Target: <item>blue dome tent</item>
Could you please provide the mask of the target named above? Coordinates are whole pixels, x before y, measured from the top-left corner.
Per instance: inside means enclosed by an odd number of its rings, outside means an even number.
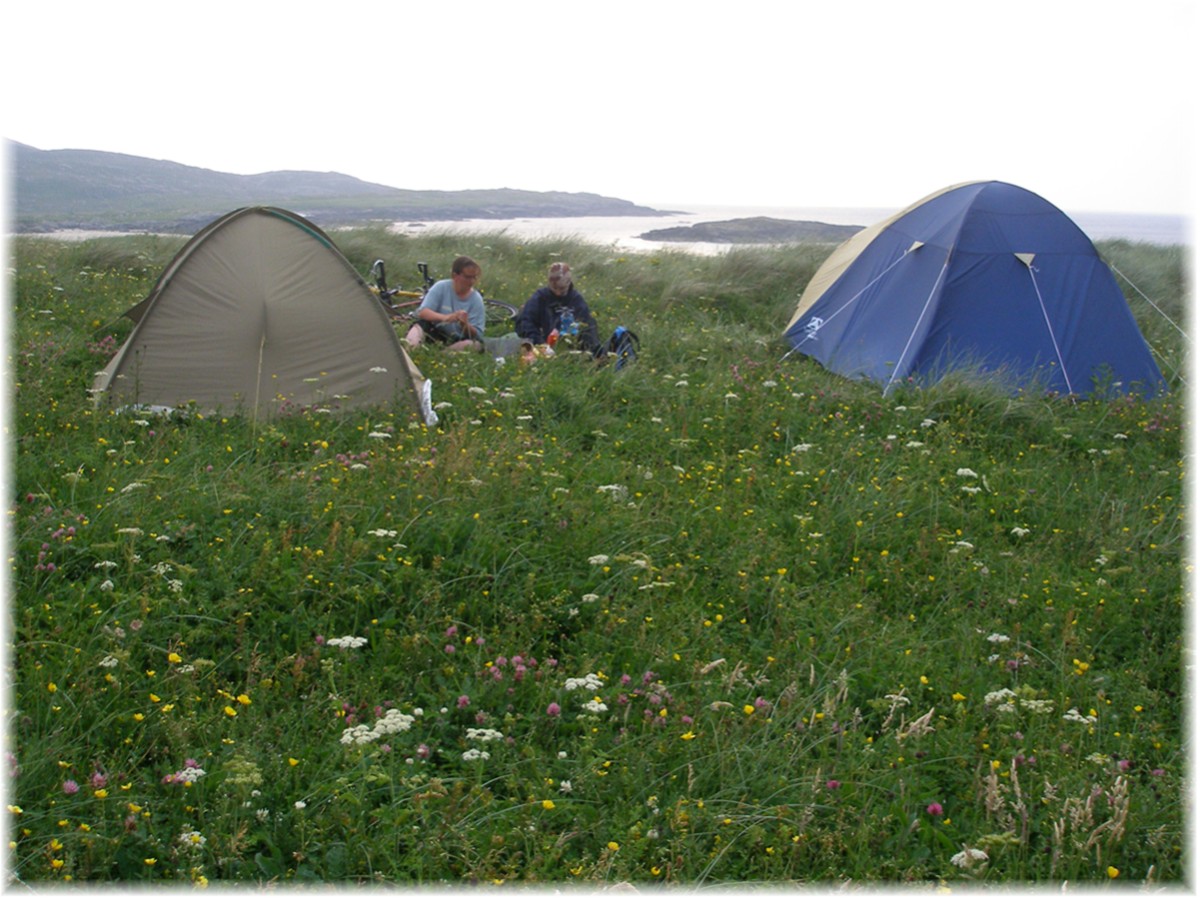
[[[1164,380],[1114,278],[1089,239],[1068,216],[1038,195],[1008,183],[989,181],[951,186],[868,228],[838,247],[813,276],[784,332],[794,351],[811,356],[835,373],[883,383],[885,393],[898,381],[934,382],[954,369],[998,374],[1017,388],[1029,385],[1074,396],[1098,392],[1152,394],[1165,389]]]

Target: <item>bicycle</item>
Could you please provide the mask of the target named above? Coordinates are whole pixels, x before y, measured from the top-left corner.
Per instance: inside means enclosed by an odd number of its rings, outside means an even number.
[[[390,317],[397,321],[415,321],[417,311],[427,291],[435,282],[426,263],[420,262],[416,265],[422,277],[423,285],[420,290],[403,289],[399,286],[390,289],[387,284],[385,262],[378,258],[371,266],[371,275],[375,284],[369,285]],[[519,312],[515,306],[499,300],[484,298],[485,320],[485,332],[496,333],[502,330],[511,330],[512,321]]]

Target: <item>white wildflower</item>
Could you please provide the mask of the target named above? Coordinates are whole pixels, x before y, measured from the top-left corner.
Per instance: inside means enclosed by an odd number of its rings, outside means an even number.
[[[377,737],[390,734],[408,731],[415,720],[414,716],[403,713],[396,709],[389,709],[383,718],[376,721],[372,729]]]
[[[973,495],[981,492],[982,488],[975,486],[962,486],[960,490],[965,493]]]
[[[144,533],[142,529],[137,527],[124,527],[116,529],[118,534],[125,534],[133,536],[142,536]]]
[[[601,485],[597,489],[597,493],[609,493],[611,497],[614,501],[624,500],[628,494],[628,490],[626,486],[618,484]]]
[[[393,436],[390,433],[378,431],[373,431],[368,434],[368,438],[377,439],[387,439]]]
[[[594,603],[600,599],[599,595],[594,593],[588,593],[581,596],[580,600],[584,603]]]
[[[985,705],[992,706],[1001,703],[1011,703],[1015,701],[1016,695],[1011,689],[1005,688],[985,694],[984,701]]]
[[[1128,440],[1128,435],[1121,433],[1117,433],[1112,436],[1116,440]]]
[[[111,655],[106,655],[100,662],[98,665],[103,668],[114,668],[119,664],[119,660],[115,657]]]
[[[132,482],[121,489],[121,494],[127,494],[137,490],[148,488],[147,484],[140,482]]]
[[[114,582],[110,579],[106,579],[100,584],[98,589],[102,592],[111,592],[114,588]]]
[[[680,380],[675,383],[675,387],[688,387],[689,385],[688,381],[684,380]]]
[[[342,637],[329,639],[327,642],[330,646],[349,649],[357,649],[367,644],[369,640],[365,637],[355,636],[344,636]]]
[[[181,833],[178,839],[180,843],[189,848],[194,848],[203,847],[206,842],[206,838],[198,831],[193,830]]]
[[[1053,701],[1046,699],[1023,699],[1018,702],[1021,708],[1036,714],[1047,714],[1054,711],[1054,706]]]
[[[978,476],[976,472],[969,468],[959,468],[956,473],[958,477],[977,478]]]
[[[607,711],[608,707],[598,698],[594,698],[582,704],[583,709],[593,714],[598,714]]]
[[[1088,715],[1081,714],[1077,708],[1073,707],[1062,716],[1063,721],[1068,721],[1077,722],[1083,724],[1093,724],[1097,721],[1096,716],[1088,714]]]
[[[468,392],[472,394],[482,395],[487,393],[486,389],[481,387],[476,386],[472,386],[468,388]]]
[[[589,564],[600,566],[607,565],[610,559],[609,555],[599,554],[591,557],[588,559]]]
[[[490,752],[477,748],[470,748],[463,753],[462,760],[466,762],[477,760],[486,760],[490,758]]]
[[[110,569],[116,567],[117,563],[113,561],[107,560],[103,560],[94,564],[94,568]]]
[[[914,449],[923,447],[924,443],[920,441],[912,440],[906,443],[905,447],[910,449]]]
[[[344,745],[353,745],[370,743],[376,740],[377,736],[368,725],[360,723],[344,730],[339,740]]]
[[[814,445],[810,443],[801,443],[791,447],[791,453],[795,454],[807,452],[812,449]]]
[[[570,691],[581,689],[585,689],[589,691],[595,691],[603,687],[603,681],[598,674],[590,673],[580,678],[567,678],[564,684],[565,690]]]
[[[300,810],[304,809],[307,805],[304,800],[298,800],[293,804],[295,809]]]
[[[1018,526],[1014,526],[1010,531],[1011,534],[1017,537],[1024,537],[1030,533],[1030,529]]]
[[[384,538],[393,538],[397,536],[397,531],[379,528],[368,531],[367,533],[373,536]]]
[[[988,854],[983,850],[969,847],[951,857],[950,862],[954,865],[960,868],[968,868],[977,862],[985,862],[989,859]]]
[[[504,739],[504,734],[494,729],[486,728],[468,728],[466,736],[468,740],[477,740],[483,742],[492,742]]]
[[[988,636],[986,640],[994,644],[1005,643],[1010,642],[1010,637],[1000,633],[993,633]]]

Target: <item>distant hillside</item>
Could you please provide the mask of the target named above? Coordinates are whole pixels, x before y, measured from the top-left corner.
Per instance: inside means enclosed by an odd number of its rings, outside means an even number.
[[[107,152],[83,150],[42,150],[9,140],[15,206],[11,224],[17,232],[32,233],[71,229],[106,230],[143,230],[190,234],[225,212],[248,205],[276,205],[305,215],[323,227],[383,221],[537,217],[662,215],[660,211],[591,193],[539,192],[509,189],[450,191],[416,191],[383,186],[333,172],[279,171],[253,175],[236,175],[165,161]]]
[[[767,243],[820,242],[839,243],[848,239],[861,230],[862,226],[837,225],[813,221],[779,219],[767,217],[754,217],[702,223],[652,230],[638,236],[644,240],[667,241],[729,243]]]

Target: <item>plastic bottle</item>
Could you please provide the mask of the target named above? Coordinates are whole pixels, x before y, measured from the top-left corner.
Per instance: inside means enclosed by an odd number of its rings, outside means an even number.
[[[576,335],[578,332],[578,325],[575,320],[573,313],[570,309],[565,309],[562,314],[560,321],[560,328],[562,333],[568,335]]]

